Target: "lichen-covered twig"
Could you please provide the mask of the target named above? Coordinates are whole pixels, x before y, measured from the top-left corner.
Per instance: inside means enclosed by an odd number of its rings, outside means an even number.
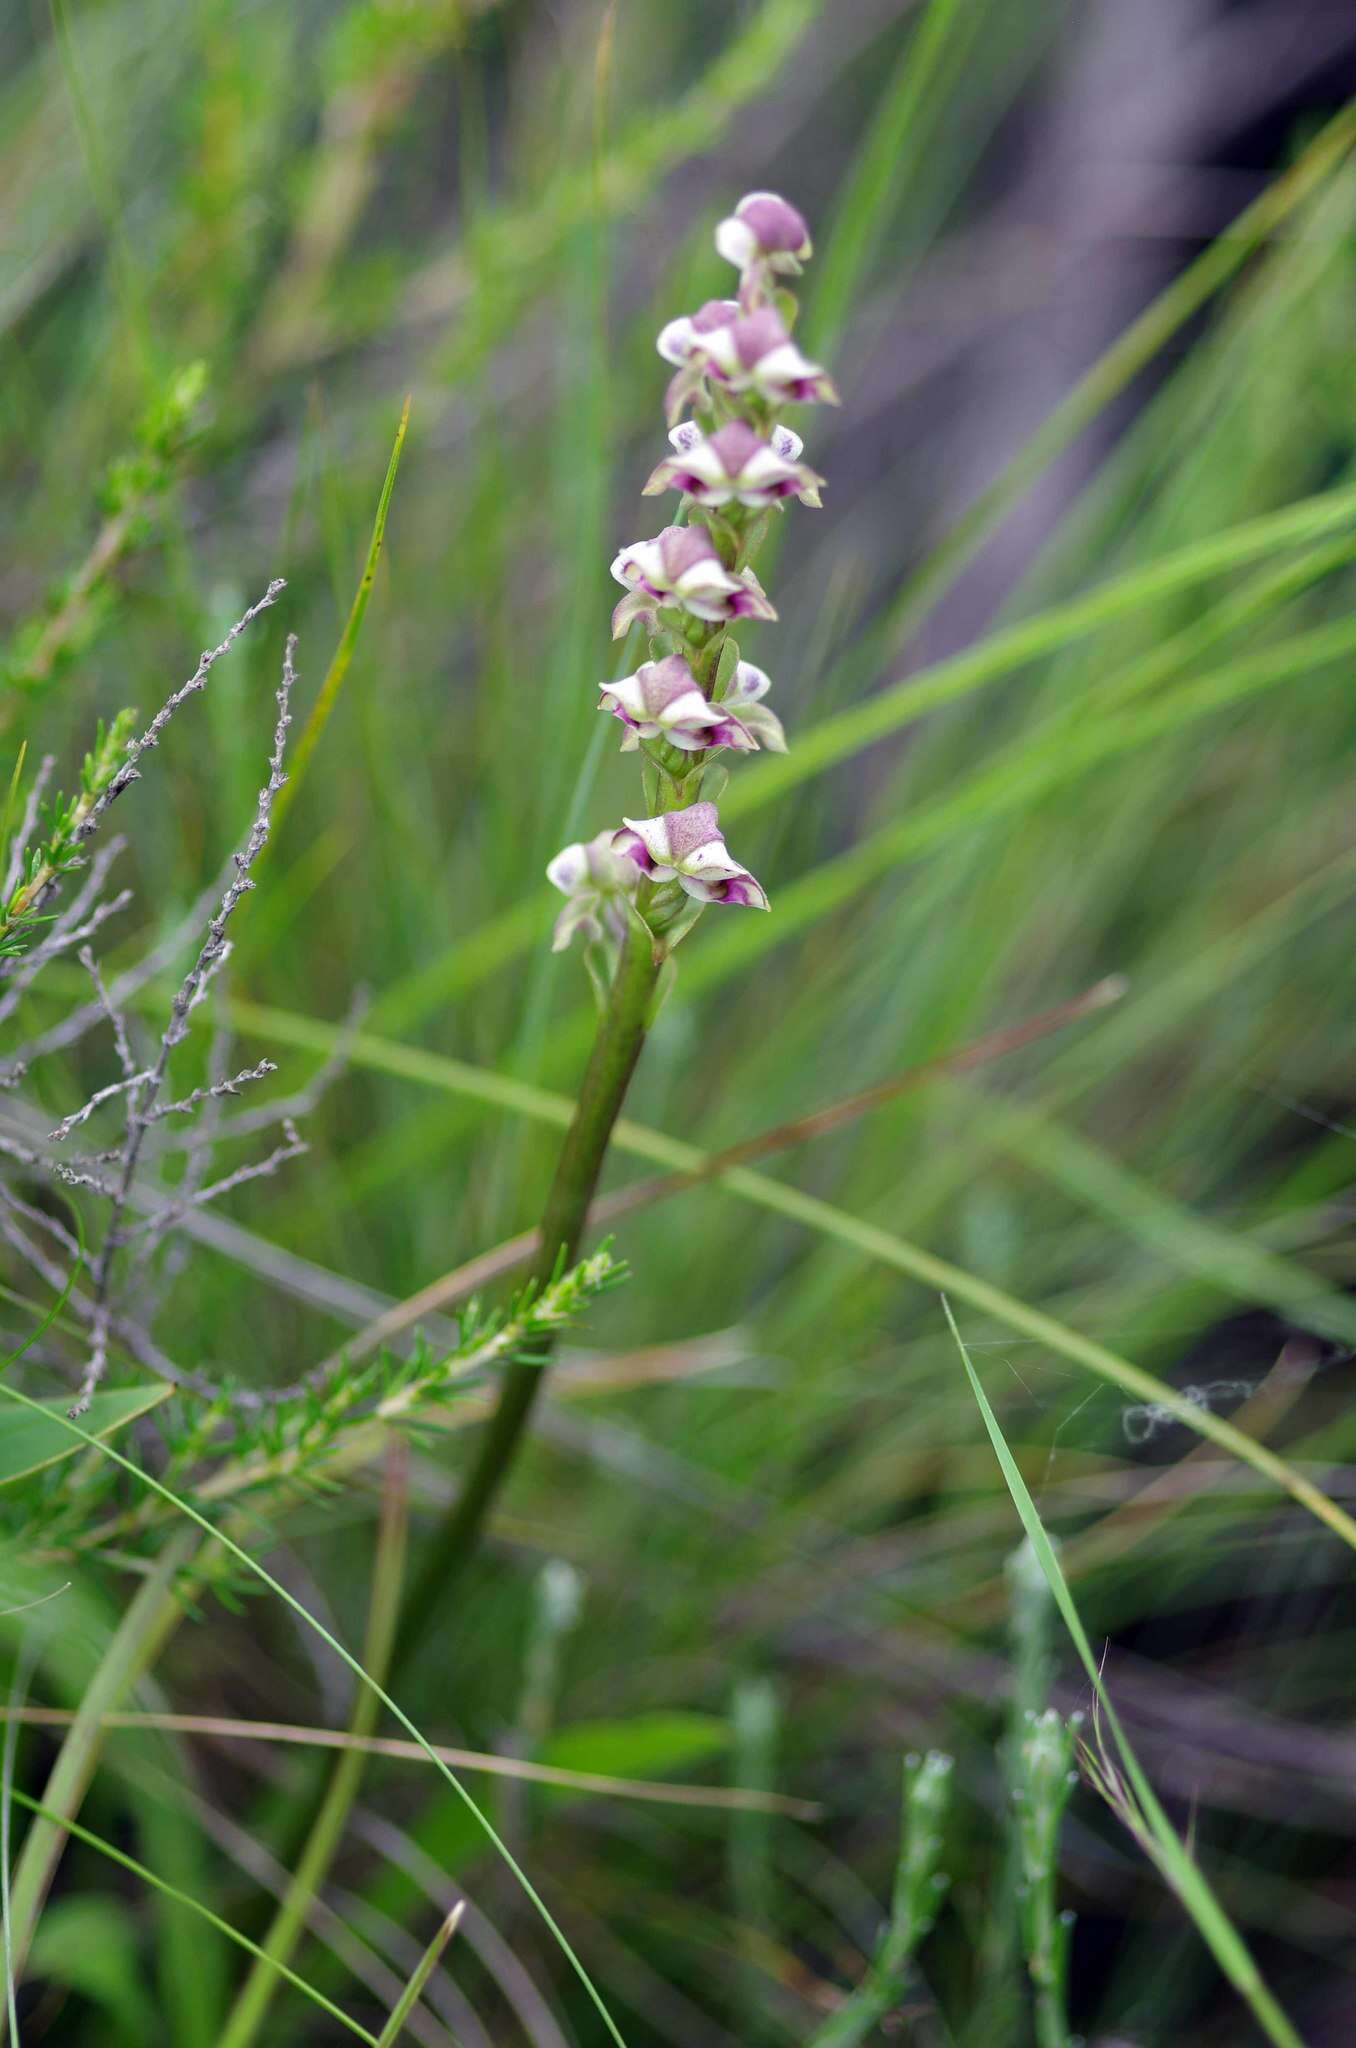
[[[106,1368],[112,1280],[117,1253],[127,1239],[122,1216],[173,1053],[187,1033],[192,1012],[228,953],[228,923],[253,884],[249,871],[267,841],[274,801],[285,780],[283,763],[294,679],[295,636],[288,638],[277,696],[278,713],[267,780],[259,795],[254,819],[243,847],[234,857],[234,870],[192,965],[171,1000],[169,1016],[153,1061],[145,1071],[134,1070],[119,1012],[110,1005],[124,1078],[127,1107],[124,1137],[116,1172],[106,1233],[93,1267],[94,1310],[90,1349],[73,1414],[84,1412]],[[242,621],[216,651],[204,655],[194,676],[171,697],[143,736],[139,752],[156,743],[172,711],[204,683],[209,668],[243,627]],[[251,1175],[242,1168],[212,1192],[217,1193]],[[279,585],[271,585],[264,602],[270,602]],[[272,1171],[277,1158],[255,1171]],[[209,1199],[208,1190],[201,1190],[195,1200]],[[99,983],[101,1002],[108,999]],[[298,1139],[286,1156],[300,1147]],[[134,758],[127,769],[135,774]]]

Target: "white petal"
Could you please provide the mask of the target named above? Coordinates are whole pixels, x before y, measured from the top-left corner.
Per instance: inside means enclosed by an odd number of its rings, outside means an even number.
[[[555,856],[546,869],[546,875],[551,884],[563,893],[571,894],[587,881],[589,874],[588,849],[580,842],[568,846]]]
[[[696,477],[704,483],[718,487],[727,485],[731,482],[718,453],[707,440],[698,439],[696,443],[688,448],[684,453],[681,466],[684,472]]]
[[[662,552],[656,541],[641,541],[622,549],[611,564],[611,572],[614,578],[628,588],[639,582],[664,587]]]
[[[716,892],[712,884],[698,877],[692,876],[684,872],[678,874],[677,878],[685,892],[698,901],[709,903],[716,900]]]
[[[767,673],[749,662],[739,661],[723,702],[740,706],[753,704],[766,695],[771,686],[771,680]]]
[[[643,721],[649,717],[640,676],[636,673],[601,686],[600,702],[603,708],[610,710],[617,705],[638,722]]]
[[[739,359],[731,327],[727,326],[694,338],[694,346],[705,360],[710,363],[726,377],[732,377],[739,371]]]
[[[732,216],[719,223],[715,231],[715,246],[718,254],[741,270],[747,269],[757,256],[760,245],[754,232],[739,218]]]
[[[716,837],[696,847],[683,858],[681,872],[684,876],[703,877],[712,881],[728,879],[745,871],[731,858],[722,838]]]
[[[791,467],[780,453],[769,447],[761,447],[754,452],[746,463],[739,479],[741,486],[756,490],[780,484],[795,474]]]
[[[682,725],[701,727],[717,722],[710,705],[701,690],[695,686],[674,698],[656,715],[658,723],[665,728]]]
[[[687,361],[699,339],[694,330],[690,316],[681,316],[666,324],[657,338],[656,347],[662,358],[679,367]]]
[[[755,374],[760,383],[770,386],[787,386],[806,379],[812,379],[822,374],[818,367],[802,354],[793,342],[789,340],[763,355],[755,367]]]
[[[638,820],[624,817],[623,824],[640,839],[650,859],[658,865],[667,862],[669,858],[669,848],[667,818],[661,815],[654,818]]]
[[[687,453],[700,444],[704,437],[701,428],[694,421],[686,421],[674,427],[668,436],[671,446],[680,453]]]
[[[701,595],[734,592],[742,587],[738,578],[730,573],[717,559],[705,558],[694,563],[680,574],[673,586],[675,593],[685,598]]]
[[[771,445],[775,453],[790,462],[798,461],[803,451],[803,442],[800,436],[784,426],[778,424],[772,428]]]

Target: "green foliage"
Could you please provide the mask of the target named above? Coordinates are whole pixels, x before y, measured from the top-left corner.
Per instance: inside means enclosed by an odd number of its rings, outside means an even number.
[[[205,1502],[245,1501],[252,1517],[272,1515],[297,1499],[326,1496],[351,1472],[374,1459],[392,1429],[446,1428],[446,1404],[483,1391],[489,1375],[514,1362],[532,1365],[542,1349],[625,1277],[625,1269],[605,1247],[544,1287],[529,1286],[495,1309],[472,1303],[461,1318],[452,1350],[435,1350],[421,1338],[405,1355],[383,1350],[359,1366],[338,1368],[262,1401],[241,1385],[225,1386],[211,1399],[182,1392],[170,1400],[168,1387],[106,1390],[93,1398],[86,1427],[97,1437],[164,1402],[158,1421],[155,1466],[172,1485]],[[39,1492],[14,1488],[0,1496],[0,1525],[24,1531],[35,1556],[61,1556],[142,1541],[174,1518],[159,1497],[118,1511],[123,1488],[115,1466],[63,1470],[44,1478]],[[79,1447],[62,1422],[69,1401],[50,1403],[50,1421],[33,1407],[8,1420],[0,1456],[0,1485],[50,1467]],[[226,1559],[213,1580],[218,1594],[251,1590]]]
[[[74,1993],[104,2011],[111,2025],[107,2048],[139,2048],[154,2035],[155,2013],[138,1970],[136,1917],[127,1903],[112,1895],[86,1895],[56,1900],[47,1908],[31,1949],[31,1965],[35,1975]]]
[[[177,371],[140,420],[133,449],[108,464],[96,488],[95,499],[103,524],[81,566],[49,587],[42,607],[12,629],[0,658],[0,687],[30,693],[46,689],[87,652],[116,614],[118,598],[113,572],[150,541],[162,502],[202,430],[201,409],[207,382],[207,365],[199,360]],[[0,716],[9,716],[0,699]]]
[[[898,2018],[907,1994],[909,1973],[916,1950],[931,1928],[948,1881],[940,1866],[953,1780],[954,1758],[937,1751],[905,1758],[898,1858],[889,1916],[863,1984],[813,2037],[814,2048],[854,2048],[871,2039],[884,2022]]]
[[[60,1400],[50,1403],[51,1420],[34,1411],[9,1419],[0,1446],[0,1488],[9,1486],[72,1455],[76,1448],[57,1418],[70,1403]],[[96,1437],[114,1432],[167,1400],[172,1390],[165,1382],[136,1387],[102,1391],[92,1397],[86,1416],[87,1426]]]
[[[78,791],[68,797],[58,795],[42,805],[38,830],[26,854],[20,877],[0,910],[0,958],[12,957],[29,949],[44,922],[42,905],[55,885],[79,864],[81,843],[87,835],[96,810],[127,763],[128,746],[135,730],[136,712],[131,708],[120,711],[106,728],[102,720],[97,723],[94,745],[83,757]]]
[[[935,1309],[944,1285],[1104,1681],[1176,1831],[1170,1846],[1113,1738],[1084,1727],[1090,1781],[1045,1861],[1051,1914],[1075,1911],[1072,2026],[1089,2039],[1234,2039],[1250,1951],[1306,2039],[1332,2032],[1351,1929],[1331,1735],[1348,1717],[1349,1240],[1354,538],[1352,116],[1285,142],[1286,88],[1238,161],[1277,141],[1288,169],[1178,271],[1176,192],[1057,152],[1124,133],[1097,98],[1099,11],[1040,0],[875,10],[851,0],[575,8],[70,1],[0,21],[0,174],[14,231],[0,283],[0,726],[24,760],[10,826],[43,753],[68,763],[128,697],[155,704],[270,573],[287,574],[306,718],[344,631],[402,392],[417,400],[357,654],[258,886],[221,1007],[295,1087],[342,1042],[355,988],[374,997],[292,1180],[241,1190],[163,1308],[156,1339],[226,1389],[219,1403],[179,1392],[110,1437],[6,1484],[7,1598],[16,1697],[71,1706],[102,1635],[164,1554],[173,1490],[358,1642],[370,1583],[376,1455],[407,1440],[413,1564],[456,1483],[501,1364],[540,1346],[512,1303],[310,1379],[360,1325],[535,1220],[593,1024],[576,977],[549,959],[542,859],[628,789],[595,718],[612,550],[662,440],[653,427],[657,325],[729,287],[709,226],[744,186],[780,186],[810,212],[817,250],[796,338],[837,372],[845,406],[806,432],[832,513],[771,526],[781,629],[739,628],[742,655],[771,669],[794,749],[732,781],[725,809],[774,913],[706,922],[658,1019],[610,1173],[678,1168],[1120,975],[1125,998],[1002,1060],[923,1085],[827,1136],[627,1216],[620,1245],[640,1284],[580,1298],[550,1409],[487,1552],[393,1696],[432,1741],[511,1750],[542,1559],[566,1559],[590,1591],[560,1651],[539,1759],[638,1777],[742,1777],[727,1707],[741,1672],[776,1682],[775,1783],[824,1804],[822,1822],[754,1827],[750,1927],[732,1907],[730,1815],[494,1784],[494,1812],[636,2048],[859,2025],[886,1972],[911,2024],[968,2048],[1025,2040],[1036,2000],[1007,1798],[1026,1711],[1067,1713],[1093,1682],[1044,1620],[1009,1635],[1012,1501]],[[145,1743],[107,1731],[51,1910],[89,1907],[93,1955],[131,1900],[143,1999],[167,1945],[162,1909],[216,1946],[228,2010],[309,1785],[295,1749],[158,1739],[158,1812],[202,1850],[187,1870],[150,1826]],[[374,1757],[336,1860],[336,1919],[308,1933],[269,2021],[300,2044],[381,2031],[463,1879],[569,2037],[597,2037],[586,1994],[492,1879],[482,1832],[434,1769]],[[276,669],[272,622],[171,734],[119,821],[135,902],[115,928],[114,975],[175,926],[239,836]],[[344,1726],[350,1700],[298,1651],[299,1616],[229,1552],[176,1575],[174,1640],[128,1703]],[[899,1749],[955,1755],[939,1868],[953,1880],[925,1940],[886,1957],[895,1870]],[[32,952],[96,784],[124,762],[130,724],[106,729],[6,904],[0,947]],[[406,2037],[526,2035],[466,1923],[433,1973]],[[1218,10],[1210,61],[1114,75],[1131,106],[1171,109],[1229,76],[1258,10]],[[106,1032],[34,1064],[31,1097],[52,1122],[113,1072]],[[1218,152],[1179,188],[1188,232],[1223,224],[1235,110],[1211,103]],[[88,988],[53,969],[7,1024],[0,1069]],[[43,2010],[53,2048],[130,2026],[75,1988]],[[39,1347],[7,1371],[55,1442],[67,1384]],[[12,1856],[51,1748],[17,1736]],[[159,1029],[176,966],[127,1001],[134,1028]],[[6,1329],[27,1335],[33,1290],[6,1264]],[[181,1055],[207,1074],[213,1005]],[[116,1360],[102,1402],[141,1398]]]

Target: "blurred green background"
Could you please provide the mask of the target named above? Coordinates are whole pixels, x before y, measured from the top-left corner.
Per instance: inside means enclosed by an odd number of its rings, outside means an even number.
[[[116,963],[174,924],[243,833],[263,774],[283,633],[298,632],[304,714],[348,615],[404,395],[413,403],[377,581],[348,678],[242,920],[232,979],[244,1049],[299,1087],[333,1048],[359,990],[372,1004],[288,1174],[234,1200],[235,1237],[197,1250],[156,1331],[171,1356],[269,1385],[327,1354],[359,1320],[535,1219],[555,1132],[502,1106],[484,1073],[570,1091],[590,1030],[579,961],[549,955],[548,856],[632,806],[633,772],[596,715],[616,548],[662,523],[637,492],[662,446],[660,324],[728,286],[710,229],[747,188],[784,190],[813,223],[802,335],[845,396],[804,428],[827,508],[791,517],[766,573],[782,622],[747,636],[790,731],[790,770],[755,762],[730,794],[728,837],[772,895],[769,919],[713,911],[691,942],[629,1105],[637,1122],[715,1149],[1124,975],[1121,1001],[1002,1060],[928,1086],[769,1167],[775,1178],[972,1274],[1229,1412],[1286,1360],[1270,1439],[1339,1499],[1350,1496],[1353,892],[1356,888],[1352,132],[1327,129],[1356,85],[1356,18],[1319,0],[931,0],[254,3],[250,0],[12,1],[0,17],[0,605],[3,739],[75,763],[98,717],[134,701],[147,715],[274,574],[289,591],[180,717],[121,815],[138,895]],[[930,1287],[855,1241],[708,1188],[627,1219],[617,1241],[634,1274],[576,1337],[477,1574],[433,1628],[401,1698],[431,1737],[633,1775],[769,1781],[825,1808],[814,1825],[532,1793],[494,1808],[637,2046],[807,2041],[870,1953],[892,1872],[900,1752],[937,1744],[959,1757],[948,1896],[902,2038],[973,2045],[1027,2039],[1000,1761],[1015,1651],[1003,1568],[1020,1531]],[[1183,1464],[1192,1438],[974,1302],[952,1300],[1138,1744],[1307,2042],[1342,2043],[1356,2024],[1350,1572],[1339,1544],[1240,1466]],[[476,2010],[431,2039],[592,2043],[598,2023],[448,1796],[405,1764],[369,1777],[330,1903],[380,1953],[388,1919],[426,1936],[440,1872],[465,1884],[489,1930],[459,1979]],[[1242,2044],[1251,2024],[1134,1844],[1084,1790],[1065,1829],[1064,1902],[1076,1911],[1073,2022],[1091,2042]],[[73,1850],[25,2041],[212,2043],[231,1958],[201,1933],[188,1967],[157,1907]],[[227,1918],[255,1915],[294,1768],[287,1751],[113,1741],[90,1807],[105,1833],[149,1834]],[[161,1675],[183,1710],[336,1724],[348,1682],[269,1604],[185,1631]],[[376,1492],[365,1480],[269,1532],[271,1566],[350,1642],[361,1637]],[[420,1513],[446,1499],[461,1445],[419,1444],[412,1479]],[[321,1933],[304,1956],[310,1978],[363,2012],[345,1950]],[[71,1963],[92,1901],[123,1976],[83,1982]],[[103,1078],[99,1052],[34,1078],[54,1109]],[[274,2042],[343,2039],[295,2001],[274,2007]],[[1089,1703],[1051,1623],[1054,1700]],[[165,396],[200,362],[204,395],[171,430]],[[870,700],[876,728],[829,722]]]

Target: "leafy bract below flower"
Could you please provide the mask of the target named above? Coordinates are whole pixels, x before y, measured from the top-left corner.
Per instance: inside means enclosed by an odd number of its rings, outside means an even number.
[[[804,356],[791,338],[777,310],[767,305],[745,315],[736,301],[709,301],[695,315],[672,320],[660,333],[656,347],[663,358],[679,366],[679,374],[670,384],[668,398],[670,419],[675,419],[707,378],[731,393],[752,393],[772,405],[800,402],[838,402],[837,388],[824,370]]]
[[[724,700],[715,704],[706,697],[686,660],[676,655],[644,664],[635,674],[601,687],[600,708],[609,711],[627,727],[621,750],[634,751],[642,739],[664,739],[685,753],[727,747],[744,752],[758,748],[760,738],[778,752],[786,749],[779,720],[758,702],[771,685],[765,673],[747,662],[738,664]]]
[[[736,420],[724,425],[708,437],[691,421],[674,428],[669,437],[676,454],[659,463],[643,489],[648,496],[673,487],[703,504],[716,508],[734,500],[751,507],[768,506],[793,495],[809,506],[820,506],[819,488],[824,480],[798,460],[803,446],[799,437],[784,427],[774,426],[767,441],[745,422]]]
[[[624,819],[624,828],[613,835],[612,845],[618,852],[628,855],[642,873],[659,882],[676,879],[688,895],[701,902],[730,904],[765,910],[769,907],[765,892],[749,871],[731,857],[720,832],[716,805],[710,802],[701,802],[650,819]]]
[[[630,591],[613,611],[613,637],[620,637],[635,618],[653,614],[659,605],[672,604],[701,619],[717,622],[743,617],[774,619],[777,615],[752,569],[735,573],[725,568],[707,530],[700,525],[667,527],[652,540],[636,542],[622,549],[611,564],[611,574]]]
[[[638,865],[613,846],[618,834],[608,830],[588,842],[569,845],[553,858],[546,871],[548,880],[568,898],[554,926],[553,951],[563,951],[580,932],[588,943],[609,939],[620,945],[627,928],[626,898],[634,893],[639,881]]]
[[[806,222],[798,210],[776,194],[761,191],[747,194],[738,204],[733,215],[719,223],[714,234],[718,253],[746,274],[759,264],[777,274],[796,274],[813,251]]]

